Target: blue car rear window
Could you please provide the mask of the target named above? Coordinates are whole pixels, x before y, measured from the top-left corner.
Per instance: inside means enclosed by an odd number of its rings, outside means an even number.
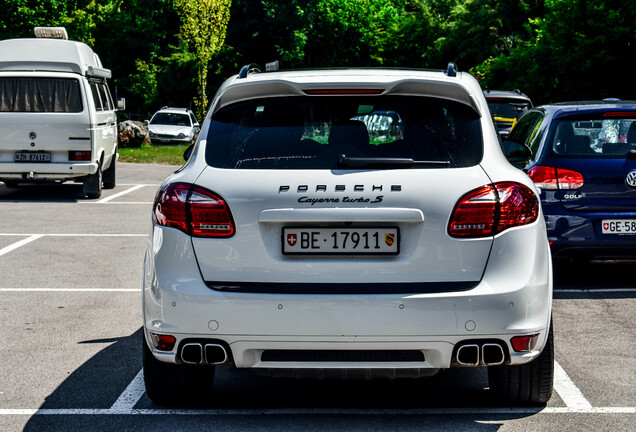
[[[586,118],[578,116],[574,119],[562,119],[557,121],[555,130],[553,134],[550,147],[553,156],[560,157],[593,158],[603,157],[612,158],[622,158],[629,154],[631,150],[636,150],[636,113],[632,115],[623,117],[615,116],[602,117],[597,115]]]

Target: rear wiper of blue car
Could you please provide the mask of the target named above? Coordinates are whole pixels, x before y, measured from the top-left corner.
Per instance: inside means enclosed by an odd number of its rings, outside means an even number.
[[[410,158],[380,158],[374,157],[370,158],[362,157],[348,157],[343,154],[338,157],[338,166],[342,168],[361,167],[408,167],[415,166],[438,167],[446,167],[450,166],[450,161],[421,161]]]

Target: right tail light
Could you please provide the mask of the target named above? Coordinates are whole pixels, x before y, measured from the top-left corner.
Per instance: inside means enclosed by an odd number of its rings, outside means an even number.
[[[583,176],[579,172],[571,170],[537,165],[533,167],[528,171],[528,175],[533,181],[538,188],[546,190],[573,190],[580,189],[584,184]]]
[[[235,231],[235,225],[229,208],[223,199],[214,193],[201,187],[187,183],[174,183],[163,187],[158,193],[153,206],[153,219],[158,225],[175,228],[194,237],[207,237],[224,238],[233,236]]]
[[[502,232],[507,229],[532,223],[537,219],[539,211],[539,202],[534,192],[525,185],[514,182],[501,182],[493,184],[486,185],[471,191],[461,197],[454,209],[449,222],[448,232],[451,237],[462,238],[471,238],[492,236]]]

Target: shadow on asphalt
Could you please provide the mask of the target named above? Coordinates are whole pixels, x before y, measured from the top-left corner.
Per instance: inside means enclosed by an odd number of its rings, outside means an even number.
[[[23,185],[16,188],[9,188],[0,182],[0,202],[43,202],[66,203],[73,203],[87,200],[83,190],[83,185],[74,183],[54,184],[43,184]]]
[[[31,416],[24,431],[58,431],[81,430],[116,431],[127,430],[321,430],[418,430],[434,428],[444,430],[497,431],[501,425],[492,418],[513,419],[533,415],[514,413],[488,416],[489,424],[482,423],[479,414],[451,415],[450,410],[461,408],[497,407],[498,403],[491,397],[487,389],[487,377],[484,369],[450,369],[432,377],[417,379],[335,381],[331,380],[294,379],[263,377],[250,372],[229,367],[218,367],[211,399],[196,405],[169,407],[158,406],[144,394],[135,405],[135,409],[205,409],[220,410],[209,414],[189,415],[145,415],[39,414]],[[41,409],[109,409],[132,381],[141,368],[141,351],[142,329],[129,336],[105,340],[78,342],[83,344],[113,342],[73,372],[42,404]],[[390,410],[426,409],[430,408],[449,409],[448,415],[424,415],[405,412],[396,414]],[[357,412],[347,414],[346,410],[378,410],[368,414]],[[261,413],[266,410],[277,410],[281,413]],[[222,410],[232,410],[233,414],[225,415]],[[328,411],[337,409],[339,413],[333,414]],[[303,411],[296,415],[293,410]]]
[[[585,290],[578,292],[555,292],[554,297],[560,299],[568,299],[589,298],[593,299],[608,298],[636,298],[636,290],[622,291],[620,289],[636,289],[636,260],[631,261],[594,261],[584,264],[578,264],[559,262],[554,262],[554,290]]]

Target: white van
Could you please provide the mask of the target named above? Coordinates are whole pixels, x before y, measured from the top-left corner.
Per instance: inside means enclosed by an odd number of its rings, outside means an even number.
[[[35,28],[36,38],[13,39],[0,41],[0,180],[8,187],[16,187],[21,183],[43,183],[73,181],[83,183],[84,191],[88,198],[99,198],[103,188],[115,188],[115,164],[117,157],[117,131],[116,108],[106,82],[111,76],[111,71],[103,68],[99,57],[84,43],[68,40],[64,28]]]

